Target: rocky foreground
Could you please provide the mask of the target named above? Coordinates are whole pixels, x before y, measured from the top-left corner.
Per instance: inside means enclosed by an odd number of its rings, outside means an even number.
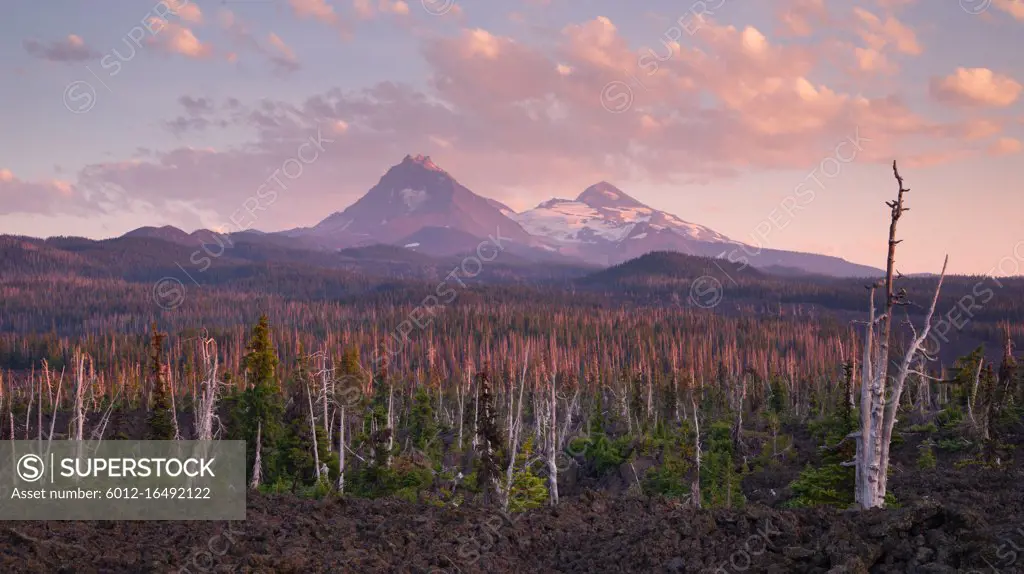
[[[887,572],[897,573],[1024,572],[1024,476],[1019,469],[997,472],[971,468],[924,474],[913,472],[892,477],[891,484],[900,494],[901,508],[883,511],[781,510],[753,504],[742,511],[701,511],[665,501],[587,493],[567,500],[559,507],[510,516],[482,508],[441,508],[390,500],[303,500],[290,497],[250,495],[247,521],[234,523],[200,522],[10,522],[0,525],[0,572],[265,572],[269,573],[366,572],[437,573],[574,572],[842,573]]]

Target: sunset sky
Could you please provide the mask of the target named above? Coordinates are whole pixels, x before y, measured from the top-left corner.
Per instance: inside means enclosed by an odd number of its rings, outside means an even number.
[[[687,0],[224,0],[6,0],[0,36],[0,233],[112,237],[146,224],[231,229],[229,218],[277,171],[291,161],[292,178],[271,205],[265,205],[253,227],[267,232],[312,224],[352,203],[407,154],[426,154],[468,188],[522,211],[552,197],[574,198],[587,186],[605,179],[647,204],[747,243],[834,255],[878,267],[884,266],[889,200],[897,190],[890,163],[896,159],[909,188],[909,211],[901,223],[901,272],[937,272],[947,252],[953,273],[1024,274],[1024,57],[1024,2],[1009,0],[711,0],[692,4]]]

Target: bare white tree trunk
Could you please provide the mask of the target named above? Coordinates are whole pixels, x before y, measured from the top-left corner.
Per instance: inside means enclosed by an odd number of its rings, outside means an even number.
[[[262,473],[261,448],[261,421],[258,421],[258,428],[256,442],[256,449],[252,479],[249,486],[253,490],[258,489],[261,483]]]
[[[976,400],[982,370],[984,361],[984,357],[979,357],[977,368],[974,376],[968,398],[967,405],[968,416],[974,430],[978,431],[978,424],[974,412],[974,407]]]
[[[465,410],[465,396],[469,386],[468,371],[467,372],[467,379],[465,387],[459,380],[456,385],[456,396],[458,411],[458,428],[457,439],[458,451],[461,452],[463,447],[463,441]]]
[[[478,440],[479,400],[479,385],[474,385],[475,388],[474,409],[473,437],[471,442],[473,449],[477,448],[479,438]],[[472,377],[471,371],[468,376]]]
[[[695,459],[696,467],[695,476],[691,488],[691,495],[693,504],[697,509],[701,508],[701,496],[700,478],[702,453],[700,441],[700,431],[699,414],[695,397],[691,396],[695,429]]]
[[[873,466],[872,451],[866,447],[873,441],[868,431],[872,429],[871,422],[872,387],[874,383],[873,367],[871,360],[874,343],[874,332],[875,314],[874,295],[876,287],[872,287],[869,302],[869,320],[866,328],[865,337],[861,392],[860,431],[851,435],[857,439],[856,464],[855,469],[856,479],[855,501],[864,507],[865,501],[872,499],[875,488],[869,482],[868,469]]]
[[[201,387],[201,392],[198,403],[196,427],[196,439],[200,441],[210,441],[214,439],[216,433],[214,426],[218,421],[216,411],[221,382],[216,379],[219,366],[219,359],[216,342],[211,337],[200,340],[200,351],[201,359],[205,368],[205,375]]]
[[[341,404],[338,430],[339,440],[339,474],[337,486],[339,493],[344,493],[345,479],[346,446],[345,427],[346,406]]]
[[[313,447],[315,473],[318,484],[321,480],[321,469],[319,453],[319,447],[316,434],[315,415],[312,397],[312,383],[307,381],[307,395],[309,410],[311,439]]]
[[[25,440],[30,440],[30,425],[32,409],[35,399],[36,394],[34,377],[31,377],[29,384],[29,390],[30,400],[27,408],[25,422]]]
[[[902,394],[915,357],[919,353],[930,332],[938,300],[948,266],[948,255],[944,263],[931,305],[925,319],[923,328],[920,333],[916,333],[914,338],[897,371],[890,399],[885,407],[885,411],[880,464],[881,470],[878,477],[880,486],[880,501],[884,501],[886,490],[891,440],[894,426],[897,421],[897,415]]]
[[[646,407],[647,422],[653,425],[657,422],[655,420],[652,424],[651,418],[653,411],[653,380],[651,372],[651,369],[646,369],[647,388]]]
[[[47,453],[49,453],[50,446],[54,435],[54,430],[61,398],[60,399],[64,373],[63,369],[60,377],[56,391],[56,398],[55,400],[51,398],[51,403],[53,406],[53,411],[50,422],[50,427],[47,442]]]
[[[548,447],[547,457],[548,457],[549,491],[549,500],[552,507],[558,505],[558,487],[557,454],[558,450],[557,419],[556,380],[556,373],[553,371],[552,375],[550,393],[550,418]]]
[[[331,419],[329,413],[329,397],[333,395],[333,391],[332,370],[328,363],[328,353],[327,344],[325,343],[322,348],[320,354],[321,363],[319,372],[321,381],[318,398],[321,402],[323,419],[329,452],[333,447]]]
[[[898,199],[887,203],[892,212],[889,234],[887,269],[884,285],[886,292],[886,309],[877,321],[874,315],[874,294],[879,284],[871,286],[870,312],[865,341],[860,431],[849,435],[857,438],[857,454],[853,463],[856,468],[855,500],[864,509],[883,507],[885,501],[891,439],[907,376],[911,371],[911,367],[929,333],[948,264],[948,255],[945,260],[933,298],[920,333],[910,324],[913,338],[892,380],[892,386],[887,389],[891,328],[895,307],[906,304],[904,291],[895,292],[894,287],[896,246],[901,242],[896,239],[896,224],[905,210],[903,195],[910,190],[905,188],[894,161],[893,171],[899,185]],[[877,350],[873,347],[876,321],[879,328]]]
[[[514,420],[512,414],[512,400],[515,398],[514,393],[514,387],[510,389],[509,393],[510,397],[509,416],[509,450],[510,454],[508,467],[507,468],[506,493],[503,499],[503,507],[507,511],[510,503],[514,472],[515,460],[518,453],[519,436],[521,425],[523,394],[525,387],[525,378],[528,366],[529,352],[529,347],[527,347],[524,360],[522,375],[520,382],[518,406]]]
[[[564,449],[566,439],[571,435],[573,421],[575,414],[579,407],[579,401],[580,391],[578,386],[571,400],[567,402],[566,410],[561,432],[558,436],[557,450]]]
[[[78,352],[76,359],[76,383],[74,403],[73,436],[72,440],[78,441],[79,445],[79,459],[81,456],[81,443],[84,439],[84,424],[85,420],[84,403],[84,399],[86,380],[85,366],[86,358],[85,353]]]
[[[42,439],[43,403],[44,405],[43,396],[43,380],[41,379],[38,385],[39,406],[37,412],[37,444],[40,448],[42,444]],[[46,379],[50,378],[48,371],[46,374]]]
[[[395,428],[393,418],[393,399],[394,391],[393,384],[389,384],[388,410],[387,415],[388,445],[388,452],[386,458],[386,465],[389,469],[391,465],[391,454],[394,450],[395,432]]]

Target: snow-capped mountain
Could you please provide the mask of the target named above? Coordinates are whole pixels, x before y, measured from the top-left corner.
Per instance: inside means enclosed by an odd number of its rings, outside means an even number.
[[[874,276],[880,271],[828,256],[749,247],[708,228],[645,205],[605,181],[588,187],[575,200],[553,199],[519,214],[501,202],[475,194],[424,155],[407,155],[399,164],[392,166],[365,195],[343,211],[333,213],[313,227],[289,230],[279,234],[324,248],[336,249],[385,243],[436,257],[472,252],[482,240],[499,234],[509,253],[529,261],[584,262],[589,264],[614,265],[654,251],[674,251],[692,255],[734,259],[762,268],[781,267],[800,269],[806,272],[842,276]]]
[[[651,234],[668,230],[688,239],[711,242],[730,242],[728,238],[704,226],[684,221],[674,215],[648,207],[607,182],[601,182],[589,187],[574,200],[552,199],[522,213],[510,215],[529,233],[553,238],[563,242],[573,243],[618,242],[626,239],[643,240]]]
[[[506,239],[528,245],[536,240],[502,212],[503,205],[475,194],[434,163],[429,156],[407,155],[402,162],[390,168],[366,194],[346,209],[332,214],[313,227],[293,230],[286,233],[294,236],[314,238],[327,247],[338,248],[375,243],[393,244],[426,228],[448,228],[463,235],[484,238],[499,232]]]
[[[562,253],[578,257],[588,262],[613,265],[656,251],[674,251],[690,255],[723,258],[761,268],[796,268],[805,272],[839,276],[876,276],[881,270],[851,263],[836,257],[760,248],[743,244],[702,225],[685,221],[674,215],[645,205],[609,183],[601,182],[589,187],[574,200],[552,199],[522,213],[506,213],[509,217],[519,222],[527,232],[556,241]]]

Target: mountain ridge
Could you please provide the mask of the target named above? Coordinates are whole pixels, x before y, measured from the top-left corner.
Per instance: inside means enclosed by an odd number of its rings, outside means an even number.
[[[756,268],[844,277],[871,277],[883,275],[883,270],[853,263],[837,257],[811,253],[756,248],[734,240],[710,228],[648,206],[604,179],[586,188],[572,199],[552,198],[518,214],[502,202],[473,192],[425,154],[407,154],[400,163],[391,166],[365,194],[343,210],[333,211],[313,226],[268,233],[241,232],[227,235],[234,237],[247,233],[246,240],[260,243],[279,241],[278,247],[334,251],[377,244],[394,245],[437,258],[470,251],[479,243],[496,235],[512,246],[517,256],[534,261],[573,261],[588,265],[612,266],[653,252],[672,251],[694,256],[729,259],[740,253],[742,262]],[[138,228],[121,237],[155,237],[186,245],[199,246],[215,232],[200,229],[190,234],[171,226]]]

